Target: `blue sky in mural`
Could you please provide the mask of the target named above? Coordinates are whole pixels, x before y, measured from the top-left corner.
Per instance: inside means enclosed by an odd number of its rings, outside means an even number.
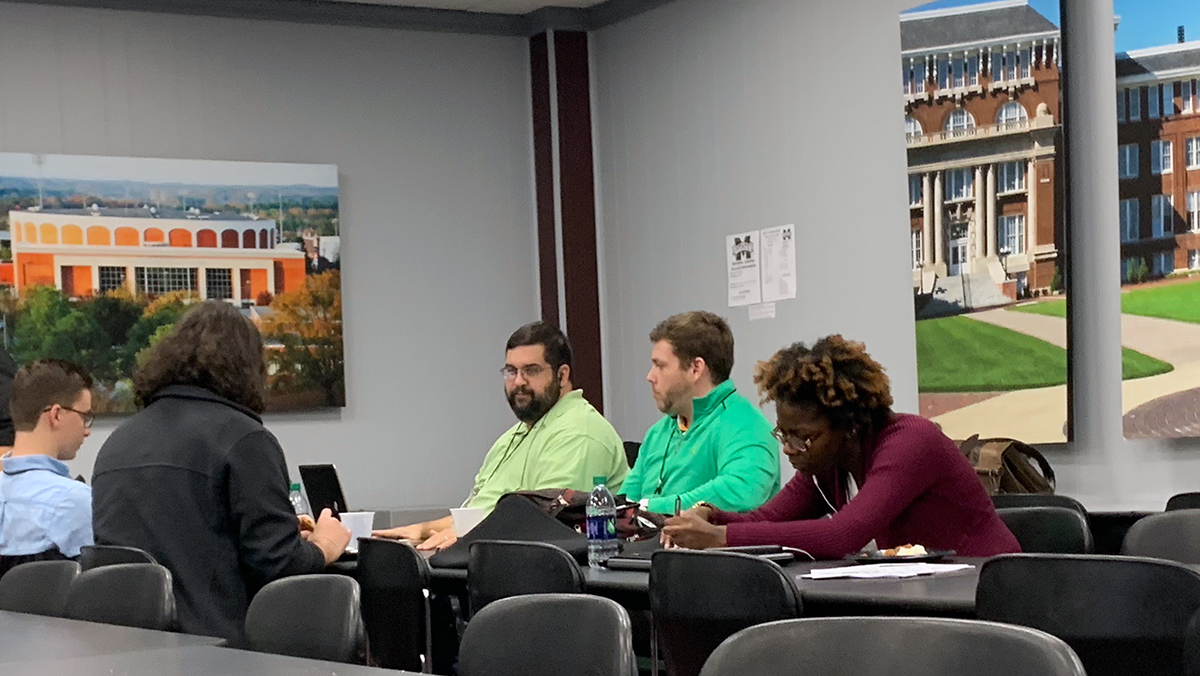
[[[1183,24],[1188,41],[1200,40],[1200,3],[1195,0],[1114,0],[1115,12],[1121,19],[1116,35],[1116,51],[1125,51],[1176,43],[1176,28]],[[1055,0],[1029,0],[1030,5],[1053,22],[1059,25],[1059,2]],[[918,9],[934,9],[979,4],[978,0],[938,0],[924,5]]]

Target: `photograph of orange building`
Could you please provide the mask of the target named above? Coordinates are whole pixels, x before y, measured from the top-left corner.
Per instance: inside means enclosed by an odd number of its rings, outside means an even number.
[[[110,413],[132,412],[129,377],[145,350],[166,333],[189,304],[210,299],[234,303],[262,332],[269,351],[269,411],[344,405],[340,285],[341,254],[336,166],[267,163],[0,153],[0,309],[4,346],[19,363],[49,356],[83,363],[98,379],[97,408]]]

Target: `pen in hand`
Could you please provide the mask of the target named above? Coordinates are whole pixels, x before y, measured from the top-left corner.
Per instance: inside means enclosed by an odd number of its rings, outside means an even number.
[[[674,515],[678,517],[681,513],[681,496],[677,496],[675,503],[675,508]]]

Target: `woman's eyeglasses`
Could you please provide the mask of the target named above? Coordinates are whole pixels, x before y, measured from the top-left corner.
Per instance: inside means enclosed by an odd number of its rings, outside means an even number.
[[[814,439],[817,435],[803,437],[794,433],[786,432],[777,427],[771,432],[775,438],[782,444],[798,451],[807,453]]]

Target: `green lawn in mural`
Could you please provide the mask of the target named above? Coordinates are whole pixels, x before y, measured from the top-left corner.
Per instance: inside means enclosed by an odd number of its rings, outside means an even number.
[[[1014,331],[961,316],[916,322],[920,392],[995,392],[1061,385],[1067,382],[1065,349]],[[1123,347],[1122,361],[1123,378],[1127,380],[1161,374],[1172,370],[1172,365]]]
[[[1127,314],[1167,319],[1192,323],[1200,323],[1200,279],[1184,283],[1172,284],[1123,292],[1121,310],[1123,314]],[[1064,300],[1054,300],[1010,308],[1014,311],[1066,318],[1066,305]]]

